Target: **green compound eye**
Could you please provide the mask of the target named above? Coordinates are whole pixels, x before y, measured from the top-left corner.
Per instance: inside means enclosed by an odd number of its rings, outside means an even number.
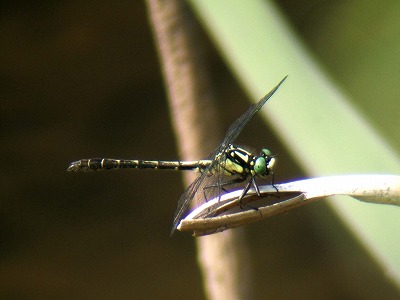
[[[261,152],[262,155],[265,155],[265,157],[272,156],[272,155],[271,151],[265,148],[263,148]]]
[[[254,168],[254,172],[257,174],[264,174],[266,170],[266,161],[264,157],[258,157],[255,162]]]

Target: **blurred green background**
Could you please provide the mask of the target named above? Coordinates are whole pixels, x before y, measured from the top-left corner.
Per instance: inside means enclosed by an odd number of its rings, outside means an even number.
[[[169,231],[177,201],[184,188],[179,173],[143,171],[139,170],[83,174],[68,174],[65,169],[70,161],[87,157],[108,157],[142,159],[176,159],[177,155],[159,66],[144,4],[138,1],[108,2],[63,1],[59,2],[7,2],[2,5],[0,29],[1,123],[1,153],[0,284],[0,299],[43,299],[66,298],[89,299],[108,298],[115,299],[136,298],[151,299],[204,298],[200,274],[196,265],[193,237],[179,232],[170,240]],[[358,299],[395,298],[399,296],[396,289],[325,205],[321,202],[246,227],[255,273],[254,289],[259,297],[266,294],[273,298],[322,299]],[[396,138],[399,119],[396,112],[398,99],[400,30],[400,4],[396,1],[286,1],[275,2],[322,66],[345,91],[355,99],[369,104],[360,106],[373,120],[382,135],[393,143]],[[248,106],[248,102],[205,34],[200,41],[206,48],[222,120],[226,129]],[[258,148],[266,144],[279,158],[276,182],[305,177],[269,129],[256,116],[239,138],[239,143]],[[386,98],[384,107],[380,100]]]

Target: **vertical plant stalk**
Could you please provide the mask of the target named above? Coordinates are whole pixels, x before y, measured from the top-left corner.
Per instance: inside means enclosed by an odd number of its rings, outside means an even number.
[[[201,42],[196,38],[198,34],[195,22],[182,1],[176,0],[146,0],[150,21],[158,50],[165,82],[167,88],[171,117],[176,136],[181,159],[188,160],[204,158],[218,145],[219,137],[217,130],[219,128],[212,98],[211,87],[205,64],[205,59],[201,50]],[[209,299],[249,299],[251,292],[250,284],[251,280],[249,257],[242,230],[231,231],[197,239],[198,261],[202,271],[206,293]],[[185,174],[185,184],[189,185],[195,178],[194,174]]]

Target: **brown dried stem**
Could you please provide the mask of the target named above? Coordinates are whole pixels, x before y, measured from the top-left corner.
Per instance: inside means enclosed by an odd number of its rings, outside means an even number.
[[[170,106],[171,117],[175,131],[181,158],[185,160],[204,158],[217,146],[219,137],[215,128],[219,128],[212,99],[210,83],[205,64],[206,60],[201,51],[201,46],[193,19],[182,1],[168,0],[147,0],[148,12],[160,58],[167,89]],[[198,252],[198,260],[203,273],[205,287],[208,298],[213,299],[248,299],[251,291],[249,283],[250,273],[246,245],[241,229],[203,238],[197,240]],[[187,186],[195,178],[189,174],[185,177]]]

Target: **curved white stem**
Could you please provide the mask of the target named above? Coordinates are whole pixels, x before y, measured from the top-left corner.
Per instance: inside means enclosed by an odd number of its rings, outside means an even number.
[[[228,193],[219,198],[213,199],[202,205],[189,214],[179,225],[178,229],[182,231],[193,231],[195,236],[205,235],[223,231],[227,229],[241,226],[274,215],[280,214],[302,205],[313,202],[322,198],[335,195],[345,195],[350,196],[361,201],[379,204],[387,204],[400,206],[400,176],[392,175],[344,175],[340,176],[323,177],[296,181],[282,184],[259,186],[260,192],[263,196],[274,195],[280,195],[289,193],[290,197],[277,203],[249,210],[234,213],[230,213],[214,217],[198,217],[200,216],[215,215],[217,211],[208,212],[213,205],[218,204],[218,214],[233,207],[240,206],[250,201],[259,199],[254,190],[249,190],[242,203],[237,199],[241,194],[241,190]],[[277,194],[275,187],[280,191]]]

